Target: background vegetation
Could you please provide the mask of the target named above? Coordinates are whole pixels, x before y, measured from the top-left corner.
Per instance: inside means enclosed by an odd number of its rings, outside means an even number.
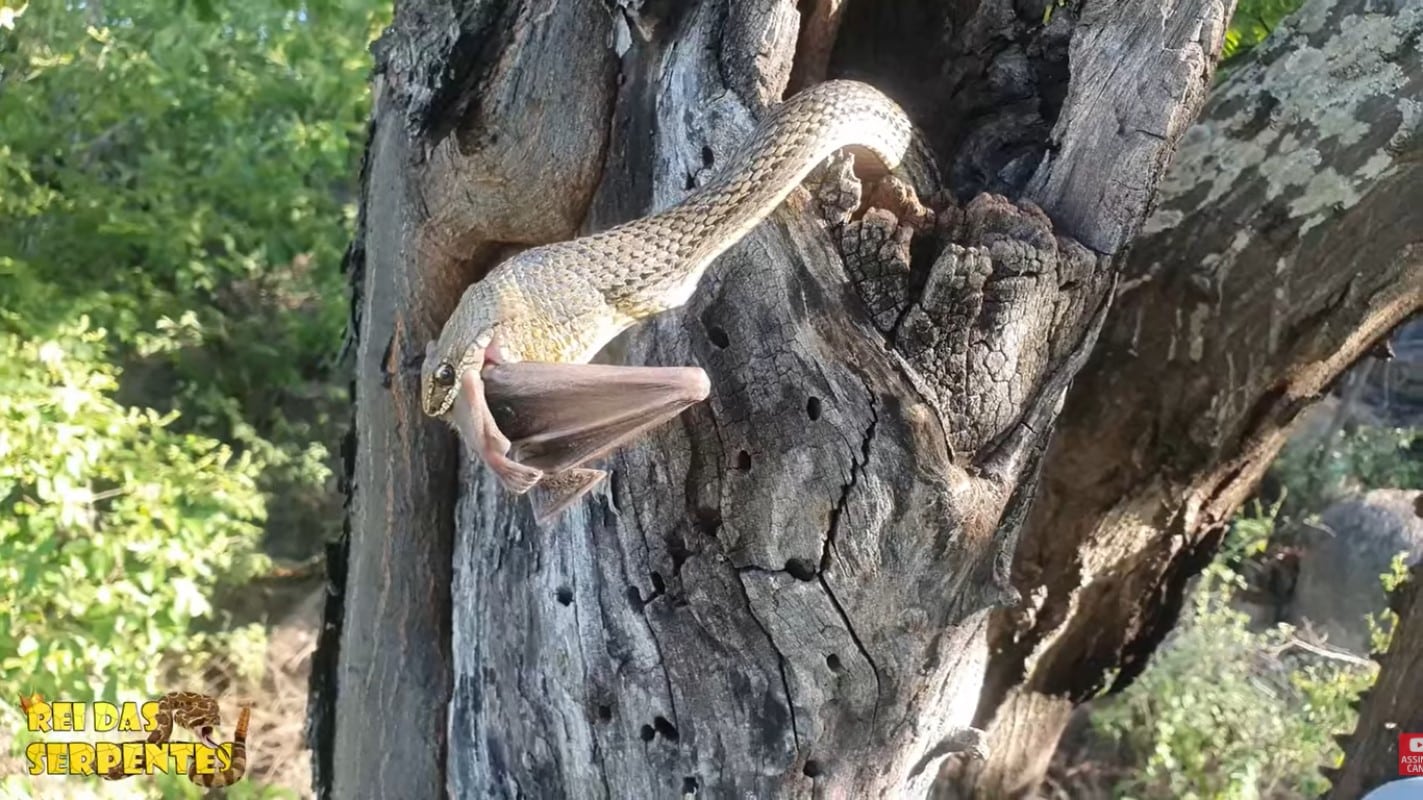
[[[1302,6],[1304,0],[1240,0],[1225,36],[1220,63],[1222,75],[1268,37],[1284,18]]]
[[[30,0],[0,0],[0,696],[136,698],[209,682],[214,660],[233,688],[260,682],[266,626],[242,621],[232,603],[280,561],[310,557],[340,525],[329,450],[345,419],[344,379],[336,365],[348,303],[339,264],[351,231],[368,100],[369,43],[391,14],[389,0]],[[1230,556],[1206,575],[1178,641],[1131,691],[1099,712],[1093,726],[1121,747],[1136,771],[1118,790],[1134,796],[1248,797],[1279,789],[1303,793],[1317,789],[1316,757],[1334,747],[1326,732],[1347,725],[1349,698],[1371,678],[1366,666],[1283,658],[1288,631],[1253,631],[1230,603],[1241,578],[1231,567],[1269,538],[1278,508],[1241,520]],[[1307,496],[1335,495],[1350,482],[1408,486],[1396,458],[1406,432],[1369,432],[1335,447],[1335,454],[1283,463],[1280,472]],[[1227,38],[1227,59],[1240,59],[1298,4],[1298,0],[1246,0]],[[194,788],[178,779],[118,789],[192,795]],[[16,707],[0,702],[0,741],[22,726]],[[11,774],[0,790],[24,796],[35,784]],[[1293,741],[1288,752],[1261,753],[1262,741]],[[235,795],[261,791],[253,781]],[[1259,710],[1242,722],[1240,707]]]
[[[1339,766],[1343,751],[1333,737],[1352,731],[1356,718],[1355,701],[1377,676],[1375,663],[1341,654],[1309,650],[1288,625],[1259,628],[1236,604],[1238,594],[1246,588],[1246,580],[1229,562],[1263,553],[1276,528],[1278,508],[1256,508],[1236,521],[1226,553],[1203,573],[1175,636],[1130,689],[1091,711],[1092,729],[1121,747],[1114,755],[1122,775],[1115,783],[1116,796],[1127,798],[1208,798],[1215,800],[1318,797],[1329,788],[1320,767]],[[1386,648],[1391,621],[1380,625],[1376,644]],[[1383,582],[1392,589],[1398,575]]]
[[[1372,685],[1378,668],[1371,660],[1315,643],[1289,625],[1252,619],[1250,596],[1267,595],[1272,555],[1294,546],[1292,532],[1333,502],[1377,488],[1423,489],[1416,443],[1423,441],[1423,430],[1385,425],[1359,425],[1301,440],[1286,449],[1273,466],[1267,485],[1274,502],[1256,501],[1238,515],[1219,554],[1198,580],[1180,625],[1143,674],[1123,693],[1092,705],[1087,717],[1097,750],[1090,758],[1105,764],[1114,798],[1230,800],[1317,798],[1329,788],[1321,767],[1339,767],[1343,753],[1335,737],[1354,730],[1358,696]],[[1392,611],[1382,607],[1358,624],[1368,629],[1373,653],[1386,651],[1397,618]],[[1391,592],[1407,577],[1401,553],[1379,578],[1383,590]]]
[[[354,215],[355,179],[368,105],[369,43],[390,11],[378,0],[185,4],[167,0],[46,0],[22,6],[0,0],[0,551],[0,697],[37,691],[48,697],[150,697],[176,687],[205,688],[207,662],[220,655],[228,679],[257,680],[264,649],[262,625],[238,625],[221,599],[269,570],[268,553],[291,559],[310,555],[339,523],[327,449],[344,417],[343,381],[333,374],[348,302],[339,266]],[[19,712],[6,702],[0,723],[7,735],[17,729]],[[6,789],[21,792],[28,779],[11,777]]]

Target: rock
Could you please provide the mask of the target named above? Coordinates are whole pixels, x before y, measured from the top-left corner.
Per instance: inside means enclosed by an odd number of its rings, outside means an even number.
[[[1423,520],[1416,512],[1417,503],[1423,502],[1423,491],[1380,488],[1333,504],[1321,514],[1318,524],[1306,527],[1301,536],[1302,553],[1289,621],[1326,636],[1328,644],[1366,655],[1369,649],[1369,629],[1364,617],[1386,608],[1387,598],[1379,579],[1399,552],[1406,552],[1405,560],[1411,565],[1423,558]]]

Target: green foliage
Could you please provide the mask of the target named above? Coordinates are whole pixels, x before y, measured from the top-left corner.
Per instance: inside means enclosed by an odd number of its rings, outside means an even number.
[[[1226,32],[1221,55],[1222,65],[1227,66],[1263,42],[1285,17],[1291,14],[1303,5],[1303,0],[1240,0]]]
[[[51,698],[146,697],[192,683],[214,652],[241,675],[254,676],[264,650],[260,626],[231,629],[212,597],[239,587],[269,566],[259,547],[269,509],[285,521],[296,507],[330,495],[327,449],[344,397],[330,370],[344,325],[346,295],[338,267],[354,216],[355,178],[367,111],[368,43],[390,12],[383,0],[104,0],[0,0],[0,624],[0,696],[37,690]],[[168,796],[199,796],[182,778],[154,783]],[[244,781],[229,797],[265,796],[266,790]],[[13,731],[10,703],[0,703],[0,724]]]
[[[1398,614],[1390,608],[1385,608],[1376,613],[1369,615],[1366,619],[1370,635],[1370,648],[1373,653],[1382,653],[1388,651],[1399,620]],[[1380,576],[1384,590],[1392,596],[1409,578],[1409,569],[1405,552],[1394,556],[1390,564],[1390,571]]]
[[[254,460],[209,437],[172,430],[176,414],[121,406],[113,397],[119,372],[105,359],[104,332],[81,322],[60,328],[52,340],[28,340],[10,333],[0,339],[0,464],[0,655],[0,696],[12,697],[36,691],[49,698],[152,698],[166,691],[167,666],[200,664],[210,652],[261,653],[266,641],[259,625],[205,636],[189,636],[192,623],[214,614],[208,595],[222,585],[240,584],[268,566],[256,545],[265,511]],[[199,797],[196,785],[170,776],[153,785],[164,797]],[[23,796],[33,787],[31,778],[12,775],[2,783],[6,793]],[[24,728],[19,712],[6,702],[0,720],[10,732]],[[248,785],[244,797],[267,796],[264,789]]]
[[[1363,426],[1333,436],[1319,448],[1287,447],[1272,466],[1271,473],[1280,482],[1291,497],[1311,510],[1318,510],[1343,497],[1376,488],[1423,486],[1423,429]]]
[[[1340,499],[1372,489],[1423,485],[1423,437],[1418,429],[1356,427],[1319,439],[1304,439],[1287,447],[1272,467],[1271,476],[1279,485],[1278,500],[1268,505],[1258,502],[1236,518],[1215,562],[1204,572],[1179,629],[1129,690],[1093,708],[1093,728],[1119,744],[1134,772],[1115,788],[1120,796],[1138,798],[1211,798],[1215,800],[1314,797],[1327,788],[1318,768],[1337,764],[1342,755],[1332,736],[1352,728],[1355,717],[1352,705],[1373,680],[1377,669],[1347,654],[1321,655],[1301,645],[1288,625],[1262,631],[1234,607],[1235,594],[1246,585],[1242,575],[1269,547],[1289,540],[1296,524]],[[1386,650],[1397,620],[1394,613],[1384,609],[1368,618],[1374,652]],[[1380,579],[1386,591],[1393,591],[1408,575],[1401,556]]]
[[[1264,553],[1275,535],[1285,498],[1267,506],[1259,500],[1253,502],[1248,512],[1237,515],[1228,534],[1222,542],[1217,552],[1216,563],[1227,569],[1231,566]]]
[[[322,421],[305,415],[330,390],[321,379],[343,328],[345,291],[337,268],[352,220],[351,179],[363,129],[371,0],[349,0],[328,20],[272,2],[230,4],[213,24],[173,13],[171,0],[132,0],[91,5],[56,3],[32,4],[0,42],[0,119],[5,120],[0,169],[0,307],[23,313],[23,330],[44,333],[86,314],[107,332],[122,357],[131,357],[162,320],[190,313],[189,333],[145,366],[145,392],[184,412],[186,422],[227,438],[245,421],[265,438],[299,440]]]
[[[36,690],[50,697],[87,697],[101,685],[103,696],[116,697],[121,689],[160,694],[158,667],[163,656],[182,649],[190,623],[212,612],[206,595],[214,581],[243,581],[265,566],[253,548],[265,510],[252,460],[211,439],[170,429],[175,415],[122,407],[112,398],[117,371],[102,359],[103,331],[88,331],[80,324],[42,342],[4,334],[0,346],[8,356],[0,362],[0,572],[0,651],[0,697]]]
[[[1115,789],[1120,797],[1243,800],[1262,797],[1315,797],[1328,787],[1318,768],[1339,762],[1342,755],[1332,735],[1352,728],[1356,716],[1350,704],[1373,680],[1376,669],[1349,661],[1320,658],[1295,648],[1292,631],[1285,625],[1262,633],[1253,631],[1246,615],[1231,608],[1232,598],[1245,581],[1225,565],[1230,559],[1258,550],[1271,535],[1279,505],[1239,519],[1219,560],[1207,568],[1193,594],[1192,603],[1172,641],[1162,648],[1149,668],[1125,692],[1092,709],[1093,729],[1123,745],[1137,769]]]

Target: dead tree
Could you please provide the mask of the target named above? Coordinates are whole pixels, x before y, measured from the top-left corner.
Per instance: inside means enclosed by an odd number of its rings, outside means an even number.
[[[312,682],[318,786],[329,796],[511,796],[647,797],[673,794],[891,796],[925,792],[946,755],[978,747],[971,723],[985,669],[989,610],[1015,601],[1007,569],[1063,395],[1104,321],[1120,255],[1143,222],[1165,165],[1203,100],[1229,8],[1217,2],[1060,5],[1053,0],[960,4],[761,0],[404,0],[376,49],[376,101],[363,175],[362,221],[350,254],[357,353],[347,541],[335,554],[326,632]],[[669,205],[734,152],[760,116],[789,93],[827,75],[868,80],[897,99],[924,129],[959,204],[942,209],[935,229],[916,235],[887,208],[846,215],[862,185],[839,164],[717,261],[688,306],[632,331],[615,349],[625,363],[703,365],[713,381],[711,401],[611,460],[612,482],[553,529],[535,529],[524,501],[507,496],[481,468],[457,460],[454,433],[422,417],[413,365],[467,284],[516,249],[594,231]]]
[[[1198,125],[1184,137],[1156,210],[1127,261],[1121,292],[1096,351],[1069,394],[1014,565],[1014,582],[1025,602],[994,616],[991,660],[977,723],[989,729],[990,759],[956,770],[959,791],[981,797],[1018,797],[1038,785],[1073,706],[1130,684],[1176,620],[1186,582],[1211,558],[1231,516],[1256,485],[1283,442],[1289,423],[1348,367],[1423,305],[1423,169],[1423,118],[1416,112],[1423,97],[1423,5],[1415,1],[1311,0],[1213,94]]]

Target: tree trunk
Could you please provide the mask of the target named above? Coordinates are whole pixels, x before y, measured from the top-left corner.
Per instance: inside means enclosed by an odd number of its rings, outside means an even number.
[[[1020,797],[1038,786],[1073,705],[1130,684],[1176,620],[1186,582],[1211,558],[1231,516],[1254,487],[1283,442],[1288,424],[1352,363],[1423,305],[1423,185],[1420,181],[1423,5],[1415,0],[1311,0],[1213,94],[1199,124],[1185,136],[1156,210],[1128,259],[1122,289],[1096,351],[1069,394],[1012,571],[1025,603],[994,615],[993,652],[977,724],[988,727],[989,761],[955,768],[958,792],[980,797]]]
[[[1006,572],[1061,400],[1104,320],[1118,254],[1139,227],[1178,137],[1201,104],[1228,8],[1203,0],[1172,5],[992,1],[957,9],[934,3],[741,2],[407,0],[376,49],[378,90],[364,182],[363,222],[351,254],[358,342],[348,552],[339,554],[312,706],[320,789],[329,796],[498,796],[657,797],[704,790],[716,796],[903,796],[924,793],[945,755],[977,747],[970,723],[983,681],[988,610],[1013,599]],[[886,210],[849,218],[817,200],[860,186],[838,161],[815,196],[803,191],[714,264],[689,305],[633,330],[611,349],[626,363],[703,365],[712,379],[712,399],[609,461],[610,484],[549,530],[534,527],[526,503],[503,492],[482,466],[456,462],[453,433],[421,417],[414,364],[467,283],[514,249],[600,229],[672,204],[736,151],[759,117],[785,94],[828,74],[866,79],[896,97],[925,129],[963,206],[945,210],[935,231],[915,236]]]
[[[1345,758],[1342,769],[1326,771],[1333,783],[1326,800],[1352,800],[1385,783],[1399,779],[1399,753],[1400,733],[1423,734],[1423,682],[1417,678],[1423,671],[1423,562],[1412,568],[1409,580],[1396,591],[1391,604],[1399,619],[1388,652],[1380,656],[1381,670],[1378,680],[1365,696],[1359,708],[1360,715],[1354,731],[1344,742]]]

